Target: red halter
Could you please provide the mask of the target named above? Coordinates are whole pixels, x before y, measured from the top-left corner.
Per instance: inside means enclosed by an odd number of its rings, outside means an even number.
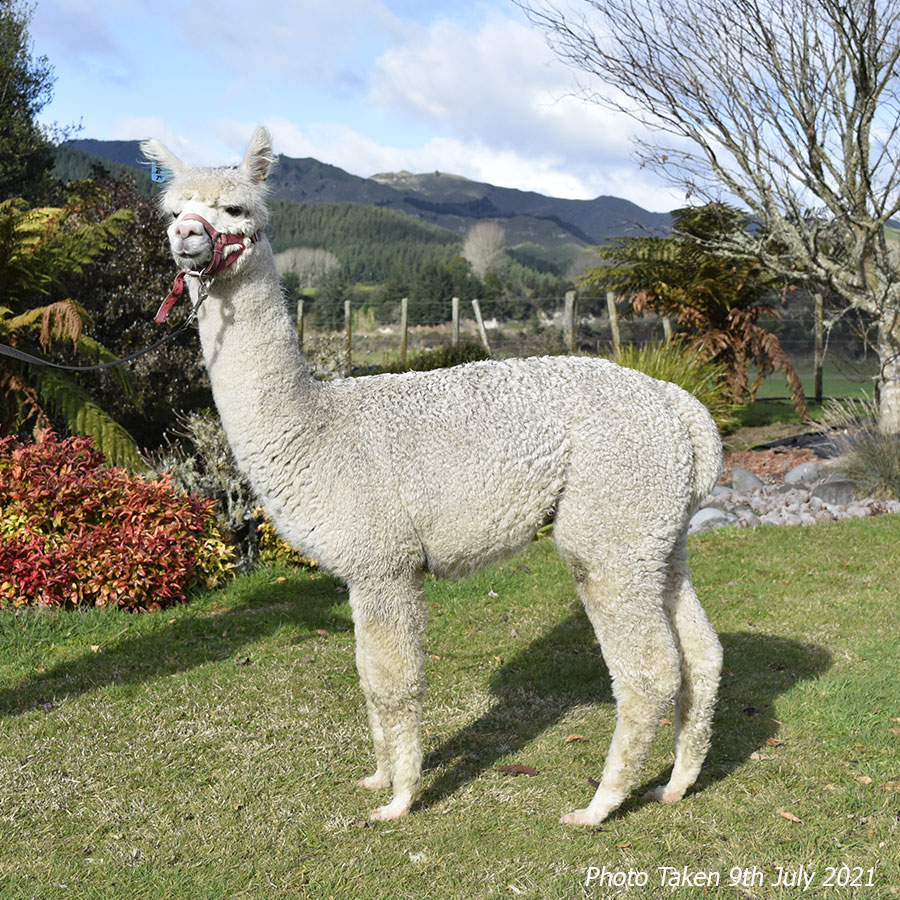
[[[184,277],[189,274],[197,274],[203,276],[214,277],[234,262],[250,244],[259,241],[260,231],[248,238],[242,235],[219,232],[204,218],[196,214],[187,214],[180,221],[192,220],[199,221],[212,240],[213,252],[212,258],[205,268],[199,272],[188,270],[182,270],[177,273],[172,290],[163,301],[154,319],[157,324],[163,322],[172,307],[184,292]],[[235,245],[236,249],[228,255],[223,254],[225,247]]]

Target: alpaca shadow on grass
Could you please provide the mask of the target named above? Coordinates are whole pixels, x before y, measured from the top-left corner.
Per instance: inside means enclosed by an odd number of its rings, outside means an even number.
[[[129,637],[118,636],[94,650],[90,645],[104,637],[85,635],[85,651],[80,656],[57,664],[0,691],[0,717],[20,714],[36,709],[51,710],[65,700],[112,685],[134,684],[186,671],[205,664],[246,656],[257,642],[285,625],[298,628],[298,641],[316,639],[316,628],[331,632],[352,630],[344,596],[336,592],[336,582],[324,574],[319,580],[267,585],[265,603],[254,602],[254,590],[249,590],[246,599],[227,609],[205,609],[194,615],[178,615],[178,607],[147,614],[156,617],[155,627]],[[72,640],[65,632],[78,631],[77,611],[27,610],[24,615],[9,614],[0,620],[0,645],[14,646],[21,628],[43,628],[46,647],[55,639]],[[110,613],[121,617],[122,627],[128,629],[132,613]]]
[[[316,630],[351,631],[349,612],[333,580],[324,576],[320,580],[267,586],[265,603],[254,602],[252,591],[244,602],[226,610],[208,609],[197,615],[179,616],[170,609],[157,613],[157,627],[130,637],[118,636],[95,653],[85,635],[85,652],[0,691],[0,718],[40,709],[49,712],[62,701],[113,685],[136,684],[247,654],[258,641],[285,625],[298,628],[298,641],[315,639]],[[530,742],[578,705],[614,705],[609,677],[586,616],[580,609],[494,671],[489,682],[494,701],[489,711],[432,750],[425,760],[426,784],[420,805],[433,805],[495,766],[502,757],[539,767],[539,761],[520,755]],[[763,633],[741,632],[720,635],[725,651],[725,666],[714,723],[712,748],[694,791],[725,777],[778,731],[773,709],[776,698],[803,681],[816,678],[830,667],[830,654],[820,647]],[[13,645],[19,625],[39,625],[44,612],[30,611],[23,619],[10,615],[0,620],[0,644]],[[595,777],[600,773],[607,746],[598,743]],[[666,773],[648,772],[648,786],[664,782]],[[48,643],[65,629],[51,624],[46,635]],[[637,790],[621,809],[625,811],[640,802]],[[58,622],[78,612],[59,614]]]
[[[532,740],[562,719],[569,709],[582,705],[614,705],[609,675],[585,614],[579,610],[512,658],[491,676],[490,688],[495,700],[489,711],[429,752],[425,761],[426,784],[420,802],[424,807],[436,804],[503,760],[540,769],[540,761],[522,753]],[[711,750],[692,793],[724,778],[778,732],[774,709],[775,699],[799,683],[819,677],[831,666],[831,655],[821,647],[760,632],[743,632],[719,634],[724,650],[724,667],[715,716]],[[625,812],[644,802],[640,798],[644,791],[667,780],[668,772],[645,771],[648,780],[627,799],[619,811]],[[598,743],[595,778],[599,778],[613,726],[608,725],[609,736]],[[667,728],[670,739],[674,739],[674,730]]]

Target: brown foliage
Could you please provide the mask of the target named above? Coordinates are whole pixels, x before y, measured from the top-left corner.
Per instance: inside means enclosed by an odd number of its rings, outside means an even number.
[[[720,232],[744,227],[739,214],[717,204],[702,208],[678,210],[673,215],[676,232],[672,237],[626,237],[598,249],[606,263],[586,273],[584,282],[621,293],[638,315],[650,310],[675,320],[693,345],[727,368],[727,386],[737,404],[752,400],[765,378],[777,370],[785,374],[797,412],[804,417],[807,411],[801,380],[775,334],[759,324],[760,317],[780,318],[780,311],[771,301],[785,287],[755,261],[724,257],[707,249],[712,238]],[[748,374],[752,363],[758,374],[751,384]]]

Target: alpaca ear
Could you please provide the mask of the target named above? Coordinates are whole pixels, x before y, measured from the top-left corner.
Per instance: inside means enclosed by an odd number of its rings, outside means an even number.
[[[141,143],[140,148],[143,155],[146,160],[157,165],[161,169],[177,174],[187,171],[188,166],[172,153],[165,146],[155,139],[151,139]]]
[[[265,180],[275,160],[272,150],[270,134],[266,128],[261,126],[256,129],[241,165],[242,169],[250,174],[254,179]]]

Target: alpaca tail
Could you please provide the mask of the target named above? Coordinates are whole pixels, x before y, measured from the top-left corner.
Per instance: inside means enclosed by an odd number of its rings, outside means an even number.
[[[664,383],[668,399],[677,414],[687,429],[694,449],[694,461],[692,483],[691,514],[697,509],[704,498],[713,490],[721,474],[723,461],[722,444],[717,427],[708,410],[694,395],[671,383]]]

